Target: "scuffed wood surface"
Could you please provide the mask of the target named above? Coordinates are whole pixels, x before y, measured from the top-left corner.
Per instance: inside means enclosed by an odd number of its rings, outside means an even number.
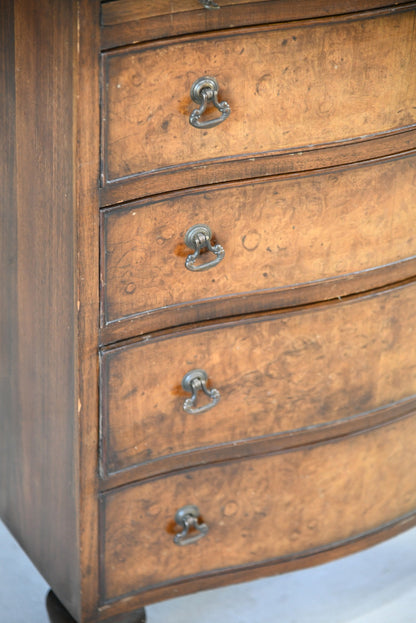
[[[123,594],[204,573],[208,576],[214,572],[290,556],[295,557],[306,551],[321,549],[372,531],[414,510],[416,505],[416,416],[394,424],[338,441],[298,451],[196,470],[120,490],[105,496],[103,512],[103,572],[101,590],[103,599],[110,599]],[[195,544],[182,547],[173,544],[175,511],[189,503],[198,505],[203,521],[209,526],[209,533]]]
[[[102,48],[106,49],[128,44],[186,33],[206,31],[248,25],[270,23],[363,11],[386,6],[385,0],[332,0],[329,4],[327,0],[295,0],[223,0],[219,0],[220,10],[205,10],[198,0],[115,0],[103,3],[101,23]],[[404,4],[404,0],[394,2],[397,4]]]
[[[198,0],[140,0],[140,3],[135,0],[118,0],[104,3],[102,7],[102,26],[126,22],[132,20],[140,20],[153,17],[165,15],[174,15],[183,13],[194,10],[203,11],[203,7]],[[253,0],[221,0],[221,8],[225,6],[239,5],[249,3],[253,4]]]
[[[125,347],[107,350],[102,356],[102,412],[104,468],[110,472],[179,452],[268,435],[348,418],[416,394],[416,350],[408,347],[413,340],[416,323],[415,284],[338,304],[319,306],[300,312],[276,314],[192,331],[167,333],[162,339],[144,339]],[[193,368],[202,368],[208,373],[210,386],[219,390],[222,399],[215,407],[200,415],[189,415],[183,409],[183,401],[191,395],[181,388],[182,377]]]
[[[340,18],[280,26],[273,26],[172,40],[104,54],[103,163],[103,183],[121,178],[163,171],[172,166],[190,167],[216,158],[220,160],[266,154],[360,138],[412,126],[416,123],[416,76],[413,69],[416,64],[416,49],[414,45],[415,10],[400,12],[370,19]],[[225,122],[208,130],[199,130],[189,125],[189,115],[196,106],[190,98],[189,91],[194,81],[205,75],[213,75],[219,82],[219,101],[228,100],[232,113]],[[204,183],[204,171],[201,167],[199,184]]]
[[[283,179],[275,178],[187,192],[105,211],[103,217],[102,271],[104,323],[152,310],[188,303],[212,301],[205,313],[215,315],[213,308],[220,298],[264,290],[281,289],[382,266],[416,255],[416,239],[413,233],[415,221],[413,203],[416,192],[416,156]],[[186,257],[194,251],[184,244],[185,232],[196,223],[205,223],[212,229],[214,240],[225,248],[225,257],[217,266],[202,272],[191,272],[185,268]],[[233,313],[245,312],[245,298],[234,304]],[[205,318],[195,305],[193,319],[188,312],[187,321]],[[201,263],[215,258],[210,252],[203,255]]]

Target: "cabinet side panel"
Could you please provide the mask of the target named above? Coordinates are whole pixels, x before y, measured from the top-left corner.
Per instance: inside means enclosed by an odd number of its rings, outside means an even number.
[[[1,289],[0,304],[0,516],[4,516],[14,495],[15,481],[13,469],[8,457],[15,440],[14,414],[17,410],[16,372],[17,366],[17,294],[16,289],[17,267],[17,221],[14,207],[16,199],[15,153],[15,100],[14,15],[13,0],[4,0],[0,22],[0,107],[0,119],[8,121],[2,125],[0,159],[0,252]]]
[[[9,23],[8,36],[14,31],[15,179],[15,190],[6,207],[9,223],[8,244],[16,257],[16,262],[7,278],[12,295],[8,312],[9,322],[2,330],[7,336],[10,356],[9,393],[13,398],[6,401],[7,441],[2,461],[3,517],[12,532],[65,605],[78,618],[79,584],[76,465],[77,461],[75,359],[76,355],[75,326],[74,264],[73,77],[74,40],[76,5],[70,0],[55,2],[51,0],[15,0],[14,5],[14,25]]]

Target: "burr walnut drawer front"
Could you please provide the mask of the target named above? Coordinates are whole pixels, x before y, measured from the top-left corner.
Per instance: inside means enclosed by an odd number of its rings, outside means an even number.
[[[366,288],[373,285],[381,268],[389,265],[392,272],[402,270],[403,260],[416,256],[413,205],[416,192],[416,155],[382,160],[378,162],[287,177],[237,183],[174,194],[104,210],[102,218],[103,243],[102,269],[103,319],[105,326],[121,319],[136,319],[144,324],[154,318],[155,327],[169,324],[169,312],[173,317],[179,308],[188,321],[224,314],[221,305],[228,305],[230,296],[234,298],[232,313],[239,312],[237,295],[275,292],[274,297],[283,297],[296,287],[308,286],[308,292],[318,290],[323,281],[347,276],[350,284],[354,283],[353,273],[365,272]],[[394,281],[407,275],[398,275],[389,278]],[[264,297],[255,304],[264,304],[268,297]],[[282,304],[283,298],[272,303]]]
[[[416,508],[416,415],[357,435],[288,452],[197,469],[113,491],[103,496],[101,527],[102,557],[101,593],[103,601],[152,588],[246,568],[255,565],[279,563],[313,555],[352,542],[404,517]],[[187,519],[191,527],[188,533],[182,528]]]
[[[336,303],[320,304],[302,310],[266,315],[149,336],[121,347],[104,349],[101,359],[102,375],[101,425],[102,429],[102,471],[105,476],[133,467],[144,473],[156,473],[176,465],[196,464],[203,454],[210,461],[216,448],[228,448],[233,454],[244,442],[279,436],[284,433],[306,432],[316,434],[323,426],[348,421],[354,426],[362,426],[371,417],[378,418],[378,410],[416,395],[416,350],[409,348],[416,324],[415,285],[411,284]]]
[[[171,172],[172,167],[195,168],[195,183],[204,183],[206,162],[214,160],[220,177],[221,162],[349,141],[405,129],[416,124],[416,78],[413,69],[416,64],[416,48],[414,44],[415,10],[398,9],[397,13],[363,14],[220,32],[155,42],[103,53],[103,183],[161,172]]]

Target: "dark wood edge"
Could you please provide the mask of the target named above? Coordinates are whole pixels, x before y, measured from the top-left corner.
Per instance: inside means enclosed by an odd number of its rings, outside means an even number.
[[[126,179],[121,182],[109,184],[100,189],[100,206],[105,207],[141,198],[180,189],[253,178],[307,171],[332,167],[335,162],[337,166],[371,160],[416,149],[416,129],[407,129],[403,131],[370,138],[366,137],[353,142],[338,143],[331,146],[312,146],[304,150],[296,149],[286,153],[253,156],[248,162],[249,155],[242,160],[229,159],[220,162],[213,161],[185,166],[177,170],[169,169],[162,172],[150,173],[142,176]]]
[[[118,343],[101,346],[100,353],[110,353],[116,349],[134,347],[142,342],[147,343],[151,340],[156,342],[172,338],[175,335],[185,335],[218,329],[237,325],[241,323],[248,324],[255,322],[267,321],[272,317],[294,315],[308,313],[315,308],[337,305],[349,305],[406,288],[416,286],[416,278],[414,274],[410,278],[402,281],[382,285],[381,287],[362,292],[353,293],[347,296],[328,299],[297,306],[265,311],[257,310],[251,313],[244,313],[218,319],[204,319],[203,321],[165,328],[145,335],[137,335],[126,339]]]
[[[401,401],[336,421],[311,426],[257,438],[238,440],[213,446],[195,449],[160,458],[141,464],[132,464],[118,471],[107,470],[107,458],[109,451],[109,436],[108,415],[106,411],[106,400],[102,406],[101,473],[102,477],[101,490],[103,492],[138,481],[175,473],[197,467],[214,465],[220,463],[297,450],[303,447],[336,441],[347,436],[359,434],[390,423],[416,413],[416,396],[411,396]],[[105,384],[105,377],[101,381]]]
[[[97,528],[99,516],[97,494],[99,485],[97,448],[99,443],[98,420],[99,403],[98,386],[99,379],[98,362],[99,287],[99,198],[97,185],[99,178],[99,96],[99,31],[98,27],[100,4],[97,0],[77,0],[77,21],[74,25],[74,46],[77,51],[74,61],[74,106],[76,111],[77,131],[74,137],[74,158],[77,168],[75,216],[77,228],[76,244],[77,258],[75,281],[77,286],[77,395],[77,411],[74,416],[78,431],[77,480],[79,484],[78,503],[79,526],[78,543],[73,545],[80,550],[80,562],[81,588],[80,592],[82,621],[94,620],[99,598],[99,572],[98,568],[99,538]]]
[[[218,570],[202,575],[159,586],[137,593],[120,596],[112,600],[102,601],[97,621],[103,620],[110,612],[114,614],[120,612],[127,607],[131,609],[202,590],[213,589],[221,586],[234,584],[306,568],[333,561],[344,556],[355,553],[378,544],[416,526],[416,510],[385,524],[373,530],[348,539],[309,550],[296,554],[254,564],[250,566]]]
[[[312,3],[308,0],[267,0],[232,6],[223,6],[220,11],[208,11],[202,8],[139,19],[135,19],[133,14],[124,20],[111,13],[113,3],[102,4],[101,15],[101,48],[104,50],[164,37],[228,28],[252,25],[324,17],[330,15],[345,14],[377,9],[386,9],[389,5],[388,0],[332,0],[329,9],[327,0],[319,0]],[[399,0],[394,3],[390,2],[390,10],[396,10],[398,5],[403,5],[407,4],[406,0]],[[122,5],[122,1],[116,4]]]
[[[131,173],[131,175],[114,178],[108,178],[105,170],[108,160],[105,153],[102,154],[103,171],[102,183],[103,187],[122,184],[128,184],[133,180],[139,179],[141,180],[149,177],[170,175],[182,173],[184,169],[199,170],[203,170],[209,167],[215,167],[228,165],[246,161],[247,159],[251,161],[261,159],[286,156],[285,155],[297,153],[302,155],[306,152],[311,152],[324,149],[375,140],[386,137],[416,130],[416,124],[391,128],[387,131],[377,132],[364,136],[355,136],[329,142],[301,145],[280,149],[270,151],[233,154],[200,160],[190,161],[185,162],[174,165],[165,166],[148,171]],[[104,151],[107,144],[106,126],[103,131],[103,147]],[[106,113],[104,118],[109,119]],[[107,82],[107,78],[103,79]]]
[[[388,265],[369,269],[364,271],[304,284],[300,284],[272,290],[243,293],[233,296],[227,296],[166,307],[109,323],[101,329],[100,342],[102,346],[127,339],[132,335],[139,336],[146,333],[153,332],[168,326],[174,329],[180,317],[181,325],[237,315],[264,312],[275,309],[287,309],[336,299],[340,300],[351,295],[365,292],[412,278],[416,271],[416,257],[411,257]]]

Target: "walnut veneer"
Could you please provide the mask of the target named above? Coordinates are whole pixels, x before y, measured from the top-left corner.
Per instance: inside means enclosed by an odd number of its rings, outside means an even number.
[[[416,235],[416,2],[372,0],[218,0],[218,9],[197,0],[4,0],[0,25],[0,103],[3,137],[0,159],[2,293],[0,299],[0,514],[53,589],[46,602],[51,621],[130,623],[144,620],[143,606],[162,599],[324,562],[374,544],[416,524]],[[209,103],[196,126],[192,84],[206,76],[218,82],[218,109]],[[208,226],[208,234],[191,235],[196,225]]]

